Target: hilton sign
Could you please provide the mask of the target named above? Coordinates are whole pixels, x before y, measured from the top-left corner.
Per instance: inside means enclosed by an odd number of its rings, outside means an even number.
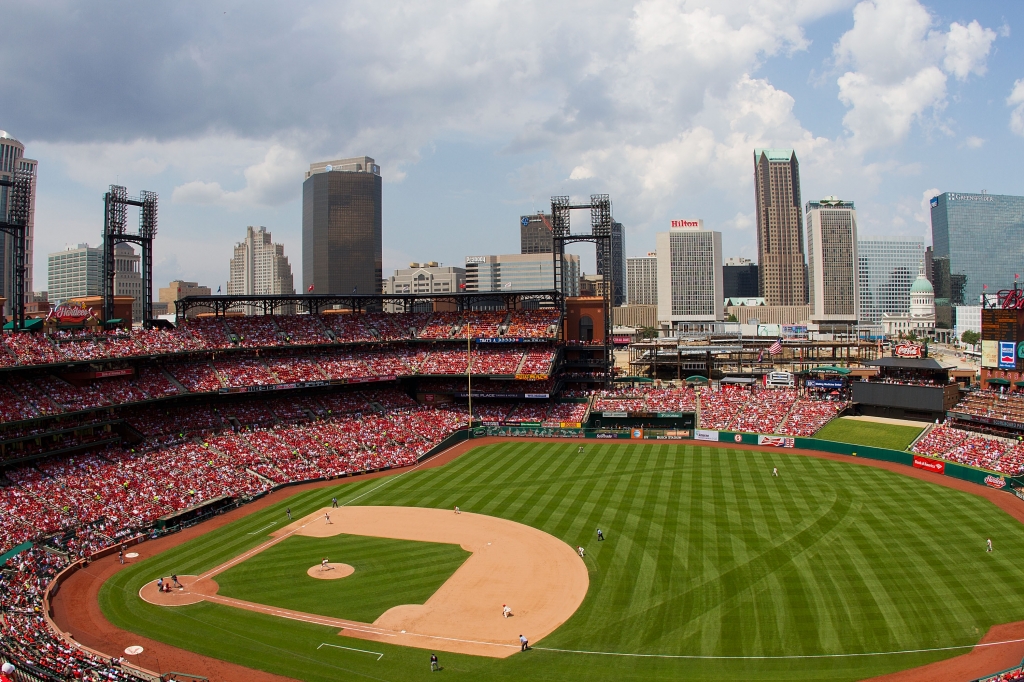
[[[703,219],[689,220],[681,219],[683,220],[670,220],[672,230],[673,229],[703,229]]]

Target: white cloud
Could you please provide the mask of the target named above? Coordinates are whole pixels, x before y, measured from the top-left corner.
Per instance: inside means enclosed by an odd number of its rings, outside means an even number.
[[[983,75],[986,70],[986,60],[996,36],[995,31],[982,27],[975,19],[966,26],[953,22],[946,33],[935,29],[933,16],[916,0],[863,0],[854,9],[854,27],[842,36],[833,49],[837,67],[852,67],[838,78],[839,100],[850,109],[844,118],[854,149],[862,150],[896,144],[906,137],[913,123],[924,119],[930,110],[934,116],[945,107],[947,74],[965,81],[970,74]]]
[[[244,187],[235,191],[225,191],[218,182],[191,181],[175,187],[172,196],[172,201],[202,205],[219,204],[230,207],[267,206],[279,205],[297,198],[296,187],[302,175],[303,163],[301,156],[296,150],[286,148],[278,144],[272,144],[261,162],[246,167],[243,172],[246,183]]]
[[[930,205],[931,199],[942,193],[940,189],[934,187],[924,190],[922,193],[919,205],[919,210],[915,216],[916,219],[930,228],[931,224],[931,209]]]
[[[975,136],[968,136],[965,140],[964,144],[971,149],[978,149],[982,147],[985,143],[985,139]]]
[[[988,28],[984,28],[975,20],[966,26],[955,22],[951,24],[947,37],[943,66],[946,71],[953,74],[960,80],[966,80],[971,73],[980,76],[986,73],[986,60],[992,45],[997,36],[996,32]]]
[[[1010,129],[1018,135],[1024,136],[1024,79],[1020,79],[1015,81],[1013,89],[1006,101],[1008,106],[1015,106],[1010,117]]]

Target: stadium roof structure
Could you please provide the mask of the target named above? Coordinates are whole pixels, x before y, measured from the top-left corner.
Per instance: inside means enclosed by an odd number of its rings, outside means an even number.
[[[174,302],[178,321],[191,310],[198,309],[204,312],[211,312],[217,316],[249,310],[261,310],[263,314],[292,314],[296,311],[312,314],[338,307],[355,312],[379,311],[384,309],[385,304],[395,304],[410,312],[418,302],[441,302],[454,304],[457,311],[494,309],[499,308],[513,309],[527,299],[550,303],[554,308],[559,306],[559,293],[553,290],[533,291],[506,291],[460,293],[343,295],[336,294],[234,295],[187,296]]]
[[[863,363],[867,366],[873,366],[885,368],[938,371],[946,371],[948,368],[942,365],[932,358],[908,358],[886,357],[874,361]]]

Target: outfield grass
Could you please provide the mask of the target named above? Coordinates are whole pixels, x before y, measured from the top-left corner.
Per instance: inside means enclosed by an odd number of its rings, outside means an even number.
[[[502,660],[440,653],[446,676],[468,680],[857,680],[957,655],[965,650],[863,656],[859,654],[973,645],[992,624],[1024,619],[1024,608],[1014,596],[1024,591],[1024,527],[984,499],[877,468],[776,452],[741,451],[690,444],[589,443],[583,455],[576,454],[577,443],[508,442],[476,449],[444,467],[301,493],[118,573],[103,586],[99,601],[108,618],[120,627],[197,652],[292,677],[325,682],[343,679],[428,680],[428,651],[338,637],[336,630],[207,603],[170,609],[144,603],[136,596],[142,583],[159,575],[200,573],[266,540],[263,534],[246,534],[283,519],[286,505],[298,516],[320,508],[333,496],[360,504],[461,508],[529,524],[586,550],[591,587],[577,613],[531,651]],[[341,649],[316,648],[325,642],[381,652],[384,658]],[[579,651],[656,655],[652,657],[590,655]],[[997,552],[985,553],[984,538],[992,537]],[[606,542],[594,542],[597,526],[606,532]],[[782,476],[769,476],[774,465]]]
[[[371,623],[392,606],[424,603],[471,554],[457,545],[344,535],[325,538],[292,536],[217,575],[218,594],[253,602],[332,617]],[[325,555],[329,560],[350,564],[356,571],[345,579],[323,580],[307,576],[307,569],[320,563]]]
[[[906,450],[924,428],[904,425],[882,423],[842,418],[832,420],[814,435],[815,438],[839,442],[872,446],[897,450]]]

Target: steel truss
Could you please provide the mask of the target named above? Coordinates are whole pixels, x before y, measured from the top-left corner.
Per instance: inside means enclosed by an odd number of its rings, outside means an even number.
[[[179,322],[192,310],[212,313],[219,316],[229,313],[241,313],[248,309],[261,310],[263,315],[291,314],[295,311],[312,314],[336,307],[357,313],[382,310],[389,304],[406,311],[411,311],[417,303],[425,302],[454,304],[458,312],[473,310],[487,310],[500,306],[507,310],[518,309],[524,301],[536,301],[556,306],[559,296],[553,291],[525,291],[504,293],[494,292],[406,295],[375,294],[369,295],[329,295],[307,294],[277,295],[231,295],[189,296],[175,302],[176,318]]]
[[[26,256],[27,252],[26,236],[29,217],[31,213],[31,194],[34,177],[33,170],[19,170],[14,172],[10,180],[0,179],[0,187],[8,187],[7,195],[6,216],[0,215],[0,232],[11,236],[14,244],[13,263],[14,272],[13,285],[14,290],[11,302],[13,328],[23,330],[25,322],[25,312],[27,268]]]
[[[554,289],[559,293],[559,305],[564,320],[566,309],[566,285],[563,270],[566,243],[594,242],[597,256],[602,262],[598,268],[605,273],[602,284],[603,297],[604,337],[603,366],[606,384],[613,382],[614,346],[612,338],[613,320],[612,298],[615,284],[611,258],[612,209],[609,194],[592,194],[588,204],[572,204],[569,196],[552,196],[551,203],[553,242]],[[570,211],[590,209],[591,225],[591,234],[572,234],[570,227]]]
[[[115,246],[120,243],[135,243],[141,247],[141,273],[143,285],[142,299],[142,320],[147,325],[153,320],[152,243],[157,233],[158,199],[156,192],[142,191],[139,198],[128,197],[126,187],[111,185],[104,197],[105,209],[103,239],[103,305],[104,323],[114,317]],[[127,206],[139,207],[139,228],[136,234],[127,233]]]

